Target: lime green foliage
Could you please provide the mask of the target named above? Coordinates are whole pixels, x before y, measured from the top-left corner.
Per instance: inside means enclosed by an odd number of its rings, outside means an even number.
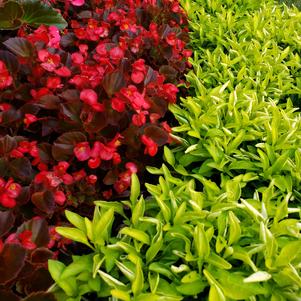
[[[264,205],[258,206],[258,200],[250,199],[238,202],[227,199],[228,193],[209,180],[196,176],[182,176],[188,172],[178,164],[169,170],[165,164],[159,169],[149,169],[153,173],[160,175],[158,185],[146,185],[151,196],[146,201],[142,196],[138,198],[132,197],[139,187],[132,187],[131,201],[115,202],[97,201],[93,221],[67,211],[66,215],[68,219],[76,228],[58,227],[57,232],[64,236],[89,245],[92,253],[84,256],[73,256],[73,262],[67,266],[55,260],[49,260],[49,270],[57,285],[55,289],[58,300],[80,301],[82,295],[88,292],[96,292],[99,297],[107,297],[111,300],[165,301],[190,300],[192,296],[204,297],[209,295],[209,301],[224,300],[295,300],[300,293],[300,279],[299,273],[301,257],[301,248],[299,218],[300,210],[295,208],[296,218],[284,219],[288,209],[284,199],[277,211],[277,218],[271,220]],[[112,225],[116,216],[124,217],[124,224],[117,234],[112,233]],[[201,181],[204,192],[197,191],[196,187]],[[173,154],[166,149],[169,154],[169,158],[173,158]],[[135,178],[132,185],[139,185]],[[176,178],[172,173],[178,174]]]
[[[186,1],[182,4],[188,12],[191,22],[191,45],[194,50],[193,69],[187,76],[190,86],[190,96],[171,108],[179,123],[174,130],[174,136],[180,145],[172,149],[165,148],[164,156],[167,163],[160,168],[148,168],[149,172],[159,177],[157,185],[146,184],[150,196],[145,199],[141,196],[138,178],[132,178],[131,199],[120,202],[97,201],[93,221],[67,211],[66,216],[75,228],[57,228],[60,234],[91,247],[91,254],[83,256],[74,256],[73,261],[68,267],[57,261],[49,261],[49,269],[57,285],[56,290],[60,300],[77,301],[85,293],[94,291],[101,297],[106,297],[110,300],[131,300],[140,301],[206,300],[212,301],[227,300],[270,300],[274,301],[299,300],[301,293],[301,183],[301,118],[290,97],[298,99],[301,87],[298,79],[300,68],[301,15],[297,10],[275,5],[270,1],[238,0],[200,0],[195,2]]]

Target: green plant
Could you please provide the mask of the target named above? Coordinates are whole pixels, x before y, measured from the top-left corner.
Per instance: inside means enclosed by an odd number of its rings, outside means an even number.
[[[274,216],[270,214],[261,199],[248,199],[237,202],[227,198],[227,190],[208,180],[202,179],[204,188],[202,192],[196,190],[196,182],[200,181],[199,177],[195,180],[193,176],[179,177],[172,176],[167,166],[163,165],[161,169],[150,169],[152,173],[161,174],[158,185],[148,185],[148,190],[151,195],[146,201],[139,193],[139,181],[133,175],[131,201],[115,202],[97,201],[93,221],[66,210],[66,217],[76,228],[60,227],[56,231],[66,237],[85,244],[91,248],[91,253],[83,256],[74,256],[71,264],[67,266],[60,262],[53,260],[49,261],[49,271],[60,289],[54,288],[59,300],[79,300],[85,293],[96,292],[99,297],[107,297],[111,300],[188,300],[191,296],[204,297],[209,294],[209,300],[256,300],[268,300],[295,300],[300,293],[300,277],[297,272],[300,268],[301,246],[298,218],[283,219],[288,213],[287,203],[288,197],[282,200],[281,206],[274,208],[278,213]],[[116,232],[111,229],[117,216],[122,216],[125,224]],[[169,162],[174,160],[172,153],[165,147],[165,152]],[[237,183],[249,182],[246,177],[241,176]],[[185,173],[185,168],[174,165],[175,169],[181,169],[181,174]],[[300,214],[300,209],[295,208],[293,213]],[[234,183],[229,179],[225,185]]]

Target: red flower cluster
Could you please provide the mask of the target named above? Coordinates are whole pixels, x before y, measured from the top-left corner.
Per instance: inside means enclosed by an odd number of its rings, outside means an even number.
[[[8,87],[12,84],[13,80],[13,79],[8,70],[5,64],[1,59],[0,61],[0,90],[2,90]]]
[[[170,128],[165,118],[169,103],[176,103],[178,90],[177,86],[184,78],[183,74],[189,65],[187,59],[192,53],[185,48],[188,40],[188,32],[185,16],[177,1],[119,0],[96,0],[92,1],[76,0],[42,0],[61,12],[69,23],[67,29],[61,31],[54,26],[41,26],[35,29],[25,26],[20,27],[17,37],[9,38],[8,50],[0,50],[0,216],[8,225],[6,230],[0,233],[0,256],[10,248],[15,248],[18,253],[20,246],[27,251],[20,261],[28,268],[36,265],[32,261],[36,252],[45,258],[55,254],[44,248],[61,249],[69,242],[61,239],[52,228],[48,229],[47,222],[62,223],[61,212],[68,206],[75,206],[79,210],[100,196],[107,199],[128,193],[132,173],[142,173],[150,158],[156,155],[160,147],[170,141]],[[14,272],[12,278],[19,273],[25,275],[28,271],[22,271]],[[43,216],[43,221],[31,217]]]
[[[65,1],[43,0],[61,12],[69,23],[67,29],[61,31],[54,26],[40,26],[36,30],[24,25],[19,29],[18,36],[8,40],[9,49],[0,51],[0,213],[0,219],[11,222],[0,236],[0,256],[10,248],[15,248],[20,254],[20,262],[27,268],[41,269],[30,260],[43,255],[43,259],[56,255],[45,248],[62,249],[68,242],[59,237],[52,228],[48,229],[47,222],[63,223],[61,212],[68,206],[75,206],[79,210],[100,196],[107,199],[128,193],[132,173],[142,173],[150,158],[156,155],[160,147],[170,141],[170,129],[165,118],[169,103],[176,103],[178,88],[188,64],[187,59],[192,53],[185,48],[188,38],[185,16],[177,1],[118,0],[69,0]],[[30,218],[37,215],[43,217],[43,221]],[[21,268],[11,276],[25,273]]]
[[[0,204],[4,207],[8,208],[12,208],[16,206],[16,199],[20,194],[22,188],[19,184],[15,183],[13,179],[11,178],[7,181],[0,177]]]

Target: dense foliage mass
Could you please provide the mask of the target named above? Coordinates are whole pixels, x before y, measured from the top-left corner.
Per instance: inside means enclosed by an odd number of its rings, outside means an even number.
[[[170,141],[170,128],[164,117],[170,103],[175,103],[178,90],[177,84],[181,82],[191,51],[184,49],[188,38],[185,16],[177,1],[162,1],[158,3],[151,1],[47,1],[26,0],[22,1],[5,1],[0,4],[0,29],[5,30],[1,32],[0,65],[0,185],[0,299],[20,299],[7,290],[14,287],[19,295],[27,295],[40,290],[46,290],[51,282],[47,269],[47,260],[58,255],[57,250],[61,251],[69,240],[62,240],[52,227],[61,223],[61,214],[66,207],[71,206],[83,213],[87,211],[86,204],[99,197],[109,199],[128,192],[132,173],[143,173],[145,161],[156,155],[159,147]]]
[[[80,300],[80,295],[89,296],[93,293],[108,300],[203,300],[215,301],[226,300],[271,300],[276,301],[299,300],[301,293],[301,213],[300,206],[301,154],[300,150],[301,126],[300,110],[296,107],[300,93],[300,30],[299,13],[297,9],[280,6],[271,1],[247,1],[198,0],[193,2],[184,0],[183,5],[189,15],[191,30],[191,45],[194,50],[193,69],[187,76],[190,86],[190,96],[182,99],[181,104],[170,106],[179,124],[173,131],[174,137],[181,145],[164,151],[166,163],[160,168],[148,168],[149,172],[159,176],[158,185],[146,184],[150,196],[141,195],[136,175],[132,175],[131,199],[120,202],[97,201],[93,219],[88,219],[67,211],[66,216],[75,228],[58,227],[57,232],[84,244],[91,249],[90,253],[84,256],[74,256],[71,265],[55,261],[49,261],[50,271],[57,284],[55,290],[59,300]]]

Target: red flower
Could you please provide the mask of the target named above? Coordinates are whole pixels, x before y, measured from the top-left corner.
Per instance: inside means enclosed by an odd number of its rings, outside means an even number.
[[[61,78],[59,77],[49,77],[47,78],[47,82],[46,84],[47,88],[56,90],[55,89],[61,88],[64,86],[61,83]]]
[[[87,182],[90,184],[95,184],[97,181],[97,176],[92,174],[91,176],[90,174],[87,178]]]
[[[26,126],[27,129],[30,125],[31,124],[37,121],[38,119],[35,115],[29,114],[25,114],[24,123]]]
[[[108,189],[110,190],[104,191],[103,190],[102,194],[105,200],[106,199],[107,200],[111,198],[112,196],[112,189]]]
[[[113,165],[117,165],[121,163],[122,159],[121,161],[121,157],[119,153],[115,152],[114,154],[113,152],[112,162],[113,160]]]
[[[65,66],[63,66],[55,70],[55,73],[60,76],[63,77],[70,77],[71,75],[71,71]]]
[[[62,204],[63,206],[66,200],[66,197],[64,193],[64,192],[57,190],[59,191],[54,192],[54,199],[56,204],[57,202],[57,204],[62,206]]]
[[[132,162],[127,162],[125,166],[127,170],[129,170],[131,174],[136,173],[137,173],[138,169],[136,164]]]
[[[176,101],[177,92],[179,91],[177,87],[174,85],[170,83],[168,83],[163,85],[163,90],[166,97],[169,103],[175,103]]]
[[[59,66],[60,62],[60,56],[57,54],[53,54],[49,53],[46,49],[43,49],[38,51],[38,57],[41,62],[42,62],[41,66],[46,70],[50,72],[52,72]]]
[[[142,111],[137,114],[134,114],[132,117],[132,122],[135,126],[140,127],[146,123],[146,117],[144,116],[148,115],[148,112],[146,111]]]
[[[102,160],[111,160],[113,157],[114,151],[115,153],[115,148],[113,147],[107,146],[101,143],[100,142],[100,146],[99,155]]]
[[[166,37],[166,42],[171,46],[175,46],[177,42],[176,33],[174,32],[169,33]]]
[[[75,6],[81,6],[85,4],[85,0],[70,0],[71,4]]]
[[[94,90],[90,89],[85,89],[81,91],[80,95],[80,99],[85,103],[91,106],[97,103],[98,99],[97,93]]]
[[[6,66],[3,61],[0,60],[0,90],[5,88],[11,85],[13,81],[13,79],[10,75],[8,70],[7,70]]]
[[[12,208],[16,206],[16,201],[15,199],[20,195],[22,188],[19,184],[15,183],[13,179],[11,177],[7,182],[2,178],[0,176],[0,204],[5,207],[8,208]]]
[[[142,135],[141,138],[142,143],[146,146],[145,150],[144,151],[145,154],[149,154],[151,156],[155,156],[158,150],[158,145],[149,137],[145,135]]]
[[[85,161],[89,159],[91,154],[91,149],[88,142],[81,142],[76,145],[74,149],[74,153],[78,160],[81,161]]]
[[[0,203],[3,207],[10,208],[14,208],[16,206],[16,202],[15,199],[14,199],[10,197],[6,194],[1,194],[0,197]]]
[[[124,112],[125,108],[125,104],[123,100],[117,97],[115,97],[111,99],[112,108],[116,111],[119,112]]]
[[[37,247],[35,243],[33,242],[32,241],[32,231],[28,230],[25,230],[18,235],[18,240],[19,238],[20,242],[25,249],[32,250],[36,248]]]
[[[143,94],[139,93],[135,85],[130,85],[126,88],[121,89],[121,94],[128,99],[131,105],[135,110],[148,109],[150,108],[150,104],[146,101]]]
[[[76,52],[72,54],[71,57],[73,63],[77,65],[79,65],[83,63],[84,63],[84,58],[82,54],[77,52]]]
[[[12,107],[10,104],[6,103],[1,103],[0,106],[0,110],[4,112],[7,111],[9,111]]]
[[[4,247],[4,244],[1,238],[0,241],[0,253],[1,253]]]
[[[75,181],[79,181],[83,179],[86,175],[86,173],[82,168],[82,170],[72,173],[72,175]]]
[[[141,83],[144,79],[146,74],[146,70],[145,61],[142,59],[138,59],[140,60],[135,61],[133,65],[133,70],[131,76],[132,81],[137,84]]]
[[[114,47],[116,48],[112,48],[109,52],[109,55],[112,60],[115,62],[113,63],[118,63],[124,56],[124,51],[119,47]]]
[[[96,169],[101,163],[101,159],[98,157],[94,158],[89,159],[88,164],[88,166],[92,169]]]

